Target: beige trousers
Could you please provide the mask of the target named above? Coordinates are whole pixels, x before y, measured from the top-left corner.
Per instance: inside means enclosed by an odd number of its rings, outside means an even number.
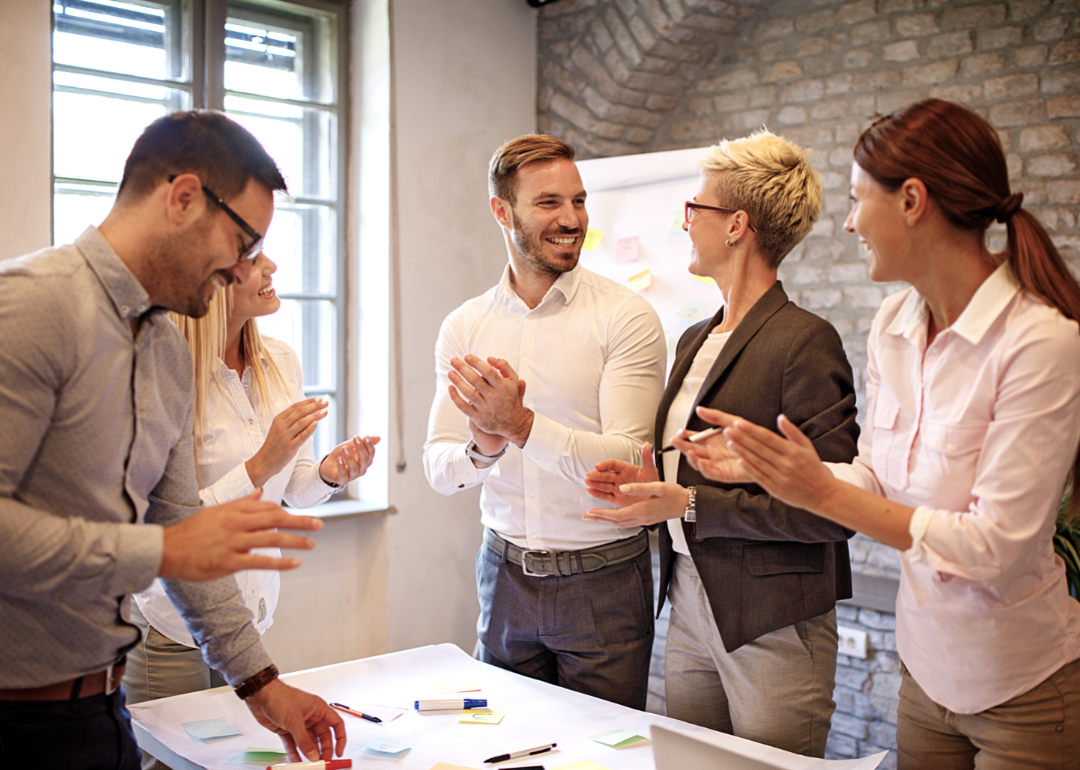
[[[665,685],[668,716],[807,756],[823,757],[835,704],[832,695],[835,681],[838,641],[835,611],[769,633],[729,653],[725,649],[699,576],[691,558],[677,553],[668,598],[672,605],[665,656]]]
[[[971,715],[957,714],[933,702],[903,666],[898,713],[898,770],[1063,770],[1080,767],[1080,664],[1080,660],[1067,664],[1031,690],[991,709]]]
[[[128,653],[123,683],[127,703],[132,704],[220,686],[227,684],[220,674],[207,666],[199,649],[185,646],[170,639],[151,627],[133,602],[131,608],[131,622],[142,630],[142,638],[138,645]],[[168,766],[143,751],[141,770],[169,770]]]

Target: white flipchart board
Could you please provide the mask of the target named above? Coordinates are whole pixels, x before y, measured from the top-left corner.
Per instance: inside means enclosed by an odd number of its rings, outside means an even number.
[[[582,250],[581,265],[629,287],[631,278],[649,270],[652,285],[638,292],[658,311],[668,338],[669,364],[679,337],[690,325],[713,315],[723,301],[714,283],[694,278],[688,271],[690,240],[683,228],[684,202],[695,195],[700,174],[699,162],[708,153],[708,147],[580,161],[578,165],[586,190],[590,229],[603,234],[592,250]],[[619,240],[639,238],[636,261],[619,263]]]

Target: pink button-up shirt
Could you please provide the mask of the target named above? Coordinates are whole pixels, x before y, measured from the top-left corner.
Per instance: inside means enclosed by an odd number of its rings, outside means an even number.
[[[900,656],[917,682],[935,702],[957,713],[978,713],[1028,691],[1065,664],[1080,657],[1080,604],[1068,595],[1063,563],[1055,556],[1052,541],[1059,501],[1080,440],[1080,336],[1077,324],[1019,290],[1004,264],[982,284],[958,319],[927,345],[929,311],[923,298],[911,288],[886,299],[873,324],[868,343],[867,416],[854,465],[829,465],[837,477],[917,509],[910,524],[913,546],[901,556],[902,578],[897,603],[897,643]]]

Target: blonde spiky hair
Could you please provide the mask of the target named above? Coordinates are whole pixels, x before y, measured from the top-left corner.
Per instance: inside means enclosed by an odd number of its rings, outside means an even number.
[[[785,256],[809,233],[821,210],[822,200],[822,186],[819,175],[809,167],[808,151],[762,128],[747,137],[734,140],[723,140],[709,149],[709,154],[700,164],[704,174],[709,175],[722,205],[746,212],[757,231],[757,242],[760,253],[770,267],[776,268]]]

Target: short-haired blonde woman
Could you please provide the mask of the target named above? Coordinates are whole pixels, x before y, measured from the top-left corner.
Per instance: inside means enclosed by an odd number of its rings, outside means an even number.
[[[1080,605],[1069,596],[1064,565],[1054,552],[1052,538],[1062,490],[1071,478],[1073,513],[1080,505],[1077,470],[1080,418],[1080,288],[1037,219],[1022,207],[1023,193],[1011,193],[1005,156],[996,130],[973,110],[931,98],[880,119],[863,133],[856,145],[851,177],[852,209],[844,227],[860,236],[874,281],[906,281],[911,287],[887,298],[875,318],[868,341],[867,418],[855,463],[825,465],[791,421],[778,421],[783,437],[756,425],[777,425],[731,410],[704,413],[727,429],[701,446],[685,447],[706,475],[730,478],[746,472],[780,498],[873,537],[899,550],[902,570],[897,606],[897,645],[902,663],[897,738],[900,769],[1067,768],[1080,763]],[[999,255],[988,250],[985,233],[993,220],[1007,225],[1008,250]]]
[[[340,486],[364,474],[372,461],[379,437],[357,437],[341,444],[319,462],[314,459],[311,438],[319,420],[326,416],[326,400],[304,397],[301,367],[294,352],[285,343],[259,335],[256,318],[276,312],[280,304],[271,280],[277,266],[262,252],[255,259],[249,283],[230,286],[215,293],[209,312],[200,319],[170,313],[192,348],[196,383],[195,422],[197,472],[203,504],[214,505],[261,491],[261,499],[305,509],[324,501]],[[204,663],[184,622],[167,597],[159,579],[134,599],[133,619],[143,630],[142,642],[130,652],[123,682],[130,704],[225,684],[224,680]],[[237,572],[238,587],[260,633],[270,627],[280,591],[280,573],[273,570]],[[144,767],[154,767],[151,757],[144,757]],[[267,555],[280,556],[278,549],[267,549]]]
[[[754,484],[729,485],[708,481],[671,450],[657,468],[647,444],[640,467],[613,459],[601,463],[587,478],[593,496],[624,506],[618,510],[593,509],[585,516],[626,526],[661,524],[661,603],[666,595],[672,606],[665,661],[667,715],[805,755],[823,757],[831,720],[838,639],[834,606],[837,599],[850,597],[849,530],[776,500]],[[655,438],[664,447],[682,430],[706,427],[693,411],[697,404],[741,412],[769,424],[784,412],[800,425],[822,455],[843,462],[855,456],[857,435],[852,374],[838,334],[829,323],[790,302],[777,278],[777,265],[810,230],[820,211],[823,188],[801,148],[766,131],[716,145],[704,160],[697,195],[686,203],[685,227],[693,243],[689,272],[716,280],[724,304],[714,317],[684,332],[656,420]]]

